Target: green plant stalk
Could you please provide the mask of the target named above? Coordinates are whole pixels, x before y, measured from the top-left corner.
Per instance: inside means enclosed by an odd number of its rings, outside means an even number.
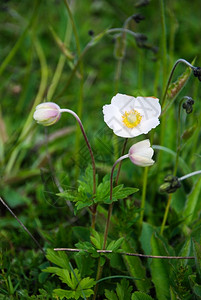
[[[83,107],[83,94],[84,76],[84,71],[83,62],[81,59],[79,65],[81,77],[80,82],[80,88],[78,106],[78,114],[80,117],[81,118],[82,117]],[[67,0],[64,0],[64,3],[66,7],[71,21],[72,29],[74,34],[76,45],[78,57],[80,57],[81,53],[81,49],[78,35],[74,19],[70,8]],[[76,153],[78,153],[80,148],[80,135],[79,126],[77,125],[76,133],[76,137],[75,148]],[[76,172],[76,178],[78,178],[79,174],[79,159],[77,156]]]
[[[16,146],[13,151],[7,164],[5,171],[6,174],[9,174],[13,168],[13,166],[20,150],[22,146],[22,143],[29,133],[32,123],[33,115],[36,105],[37,105],[41,102],[47,86],[48,73],[48,69],[45,56],[42,48],[37,38],[34,38],[34,44],[37,54],[38,55],[41,67],[41,79],[39,89],[35,99],[34,103],[22,130],[17,142]]]
[[[188,98],[189,97],[184,97],[180,100],[179,105],[178,114],[177,137],[177,145],[176,156],[174,169],[173,174],[173,176],[176,176],[177,171],[178,167],[179,158],[181,147],[181,123],[180,125],[181,119],[181,109],[182,103],[184,99]],[[167,219],[169,211],[172,198],[172,194],[169,194],[168,199],[168,200],[165,211],[161,227],[161,236],[163,233],[164,229]]]
[[[169,194],[168,197],[168,199],[164,215],[162,223],[160,232],[161,234],[162,236],[163,234],[163,233],[167,219],[168,213],[169,213],[170,205],[172,197],[172,194]]]
[[[146,167],[145,168],[143,174],[143,187],[142,192],[141,207],[139,224],[140,228],[142,228],[143,219],[144,215],[145,206],[146,194],[147,186],[148,170],[150,168]]]
[[[49,89],[47,95],[47,99],[50,100],[52,99],[59,82],[66,60],[66,58],[64,54],[61,54],[59,58],[59,59],[54,75]],[[72,29],[70,25],[70,24],[69,20],[66,27],[66,31],[64,41],[64,45],[70,44],[69,43],[69,41],[71,37]]]

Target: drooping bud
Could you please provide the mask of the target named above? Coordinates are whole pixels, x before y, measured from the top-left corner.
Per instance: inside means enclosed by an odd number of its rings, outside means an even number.
[[[58,105],[52,102],[45,102],[36,106],[36,109],[34,113],[33,117],[36,121],[38,123],[44,126],[48,126],[52,125],[57,122],[60,118],[61,115],[60,108]]]
[[[129,150],[129,151],[128,155],[133,164],[143,167],[145,167],[150,166],[154,164],[154,159],[153,161],[152,157],[154,153],[153,149],[150,147],[150,143],[149,139],[146,139],[146,140],[139,142],[133,145]]]
[[[177,189],[181,187],[181,184],[178,178],[178,177],[171,175],[167,175],[164,179],[165,183],[163,184],[159,187],[159,191],[162,193],[166,192],[167,193],[174,193]]]

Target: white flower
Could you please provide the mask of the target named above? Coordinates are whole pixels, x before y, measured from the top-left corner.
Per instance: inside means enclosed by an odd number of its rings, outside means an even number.
[[[144,167],[153,165],[154,164],[154,160],[152,160],[152,157],[154,153],[153,149],[150,147],[150,143],[149,139],[147,139],[133,145],[129,150],[128,156],[132,162],[136,165]]]
[[[122,94],[118,94],[112,98],[110,105],[104,105],[103,108],[104,120],[107,124],[113,131],[117,135],[121,137],[130,138],[134,137],[139,135],[148,133],[151,129],[156,127],[160,123],[158,118],[161,112],[161,107],[159,103],[159,99],[152,97],[134,97]]]
[[[60,118],[61,114],[60,107],[56,104],[52,102],[45,102],[36,106],[36,109],[34,113],[33,117],[37,122],[38,123],[45,126],[49,126],[57,122]]]

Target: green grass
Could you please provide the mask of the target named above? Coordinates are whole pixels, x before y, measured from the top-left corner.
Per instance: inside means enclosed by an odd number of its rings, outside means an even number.
[[[74,213],[76,202],[68,202],[57,194],[65,190],[76,196],[78,186],[84,186],[83,179],[90,185],[90,176],[86,177],[85,170],[91,162],[84,140],[73,118],[67,114],[62,116],[59,122],[47,128],[34,124],[33,113],[36,105],[44,101],[55,101],[60,107],[73,110],[80,116],[94,152],[98,176],[98,185],[102,182],[105,175],[109,175],[115,159],[121,155],[124,139],[115,136],[103,121],[102,106],[110,103],[111,99],[117,92],[135,96],[156,96],[161,102],[168,78],[174,64],[180,57],[191,63],[195,58],[194,66],[201,66],[200,21],[200,1],[164,1],[164,16],[160,9],[162,1],[152,0],[148,5],[137,7],[138,1],[107,1],[68,1],[71,17],[64,0],[46,1],[1,1],[0,6],[0,154],[0,196],[29,230],[44,250],[63,247],[85,249],[90,253],[68,253],[68,260],[61,254],[45,256],[6,208],[0,202],[0,299],[62,299],[63,290],[73,299],[92,299],[99,261],[103,265],[102,278],[98,286],[97,299],[193,299],[201,299],[201,271],[200,267],[201,247],[201,232],[200,175],[191,177],[181,182],[181,187],[169,197],[170,206],[167,210],[168,195],[159,193],[159,188],[164,182],[164,177],[175,172],[178,178],[201,168],[200,120],[201,104],[200,81],[191,74],[182,90],[175,94],[175,100],[165,99],[173,103],[161,118],[161,124],[146,136],[129,139],[126,150],[135,142],[149,138],[156,147],[154,159],[157,163],[146,172],[126,160],[122,164],[119,181],[125,187],[139,188],[138,192],[114,203],[107,243],[116,250],[113,242],[124,236],[124,241],[119,247],[121,252],[140,253],[147,255],[180,256],[193,256],[197,259],[174,259],[168,260],[133,257],[117,254],[96,254],[97,241],[102,241],[107,217],[108,205],[104,199],[98,206],[95,228],[96,232],[90,231],[91,213],[87,206]],[[146,18],[139,23],[130,20],[127,29],[146,35],[148,39],[144,47],[140,47],[131,34],[107,33],[109,29],[123,27],[128,17],[139,12]],[[192,114],[187,115],[183,109],[180,116],[181,145],[177,169],[176,163],[179,104],[183,96],[191,96],[195,101]],[[172,82],[176,81],[186,69],[185,64],[179,64],[174,72]],[[54,278],[42,270],[52,267],[57,267]],[[88,199],[90,192],[85,190],[80,198]],[[95,33],[92,37],[87,33],[91,30]],[[105,190],[109,186],[105,177]],[[69,294],[74,289],[75,294]]]

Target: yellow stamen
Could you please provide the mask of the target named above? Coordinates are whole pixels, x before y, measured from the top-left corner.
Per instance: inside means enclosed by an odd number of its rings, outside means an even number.
[[[133,128],[137,126],[141,121],[142,117],[139,112],[135,110],[132,110],[128,112],[126,110],[123,116],[122,115],[122,120],[125,126],[129,128]]]

